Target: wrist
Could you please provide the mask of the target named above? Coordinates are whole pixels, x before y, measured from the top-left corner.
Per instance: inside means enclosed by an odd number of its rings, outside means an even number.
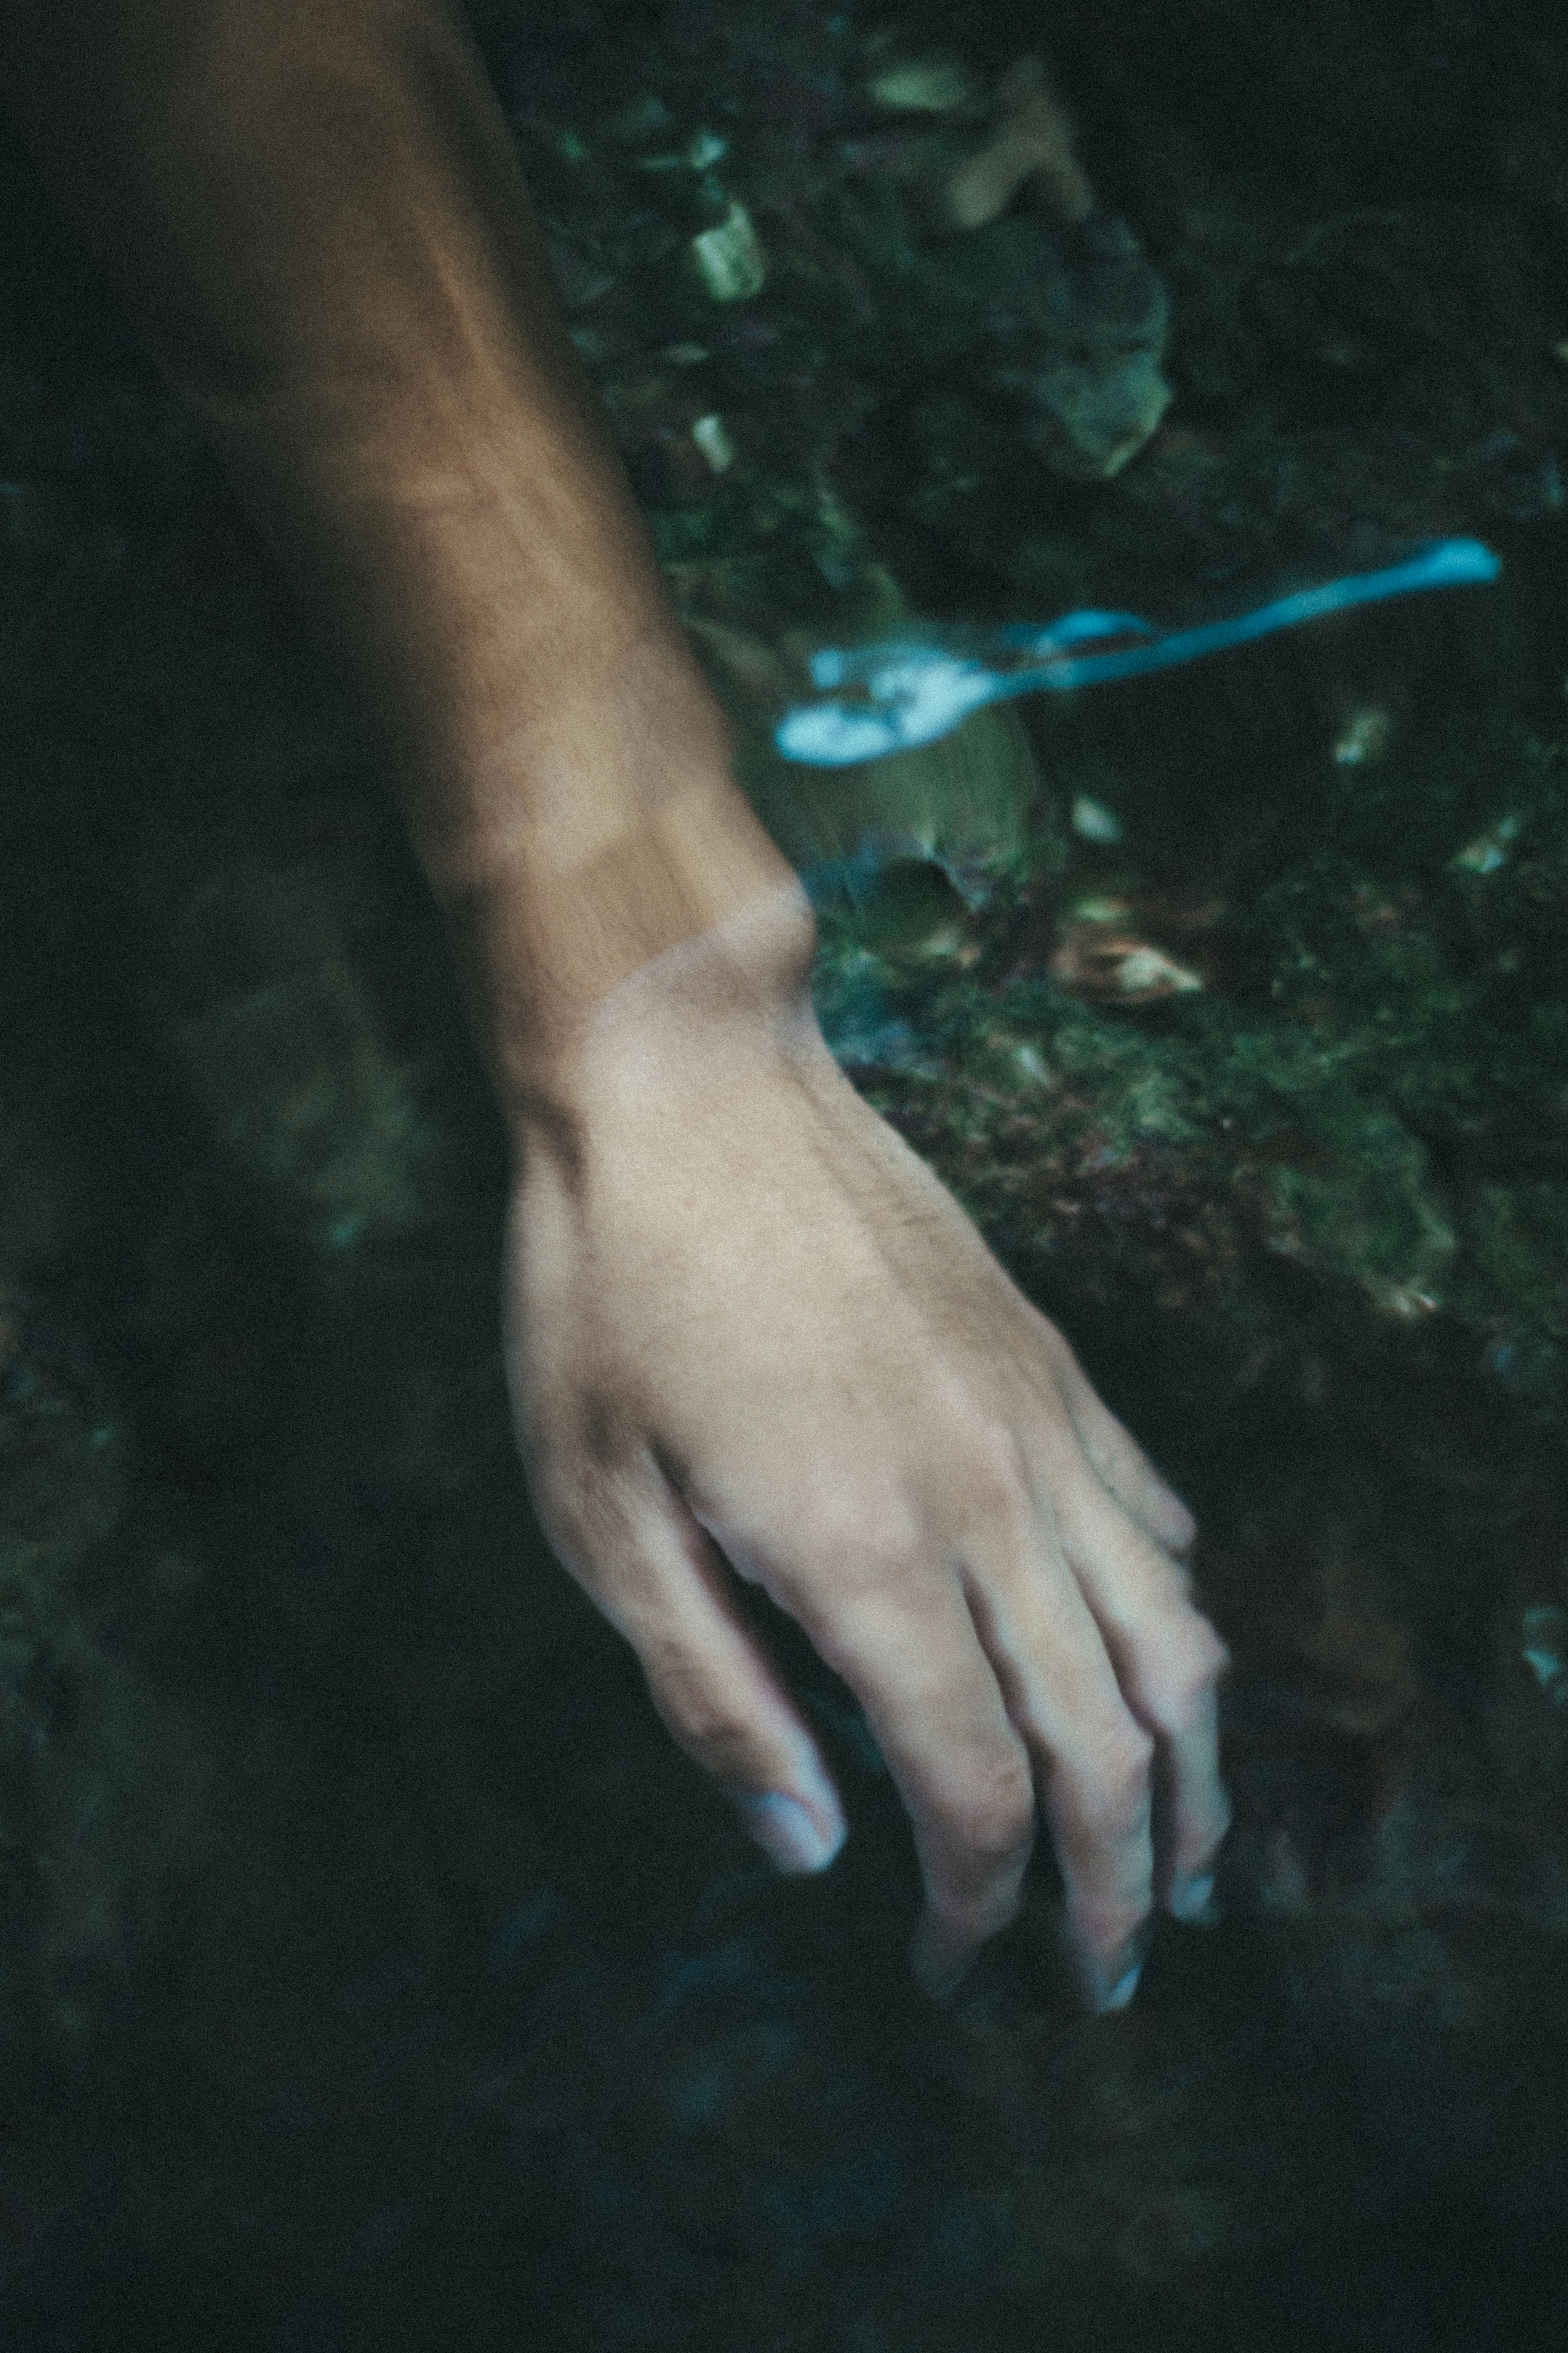
[[[611,814],[602,803],[573,809],[561,826],[517,821],[447,863],[436,882],[473,1030],[515,1154],[544,1141],[570,1152],[598,1106],[652,1103],[705,1082],[736,1063],[794,1050],[815,1025],[809,987],[817,929],[807,894],[726,770],[700,769]]]
[[[638,965],[598,1000],[567,1051],[545,1065],[530,1057],[528,1082],[512,1098],[506,1124],[519,1171],[544,1156],[570,1187],[579,1184],[593,1166],[626,1168],[628,1152],[659,1155],[671,1134],[690,1135],[697,1117],[710,1116],[718,1098],[721,1124],[750,1123],[759,1099],[784,1080],[798,1082],[824,1065],[837,1073],[817,1023],[810,986],[815,923],[805,892],[794,879],[771,886],[702,931],[691,933]]]

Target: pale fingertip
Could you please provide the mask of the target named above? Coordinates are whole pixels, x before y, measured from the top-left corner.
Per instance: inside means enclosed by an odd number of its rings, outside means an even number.
[[[1218,1926],[1223,1915],[1214,1898],[1215,1878],[1210,1872],[1179,1883],[1171,1891],[1167,1907],[1173,1917],[1185,1925],[1206,1926]]]
[[[1180,1560],[1191,1550],[1199,1531],[1195,1516],[1178,1495],[1151,1467],[1148,1471],[1148,1482],[1143,1497],[1131,1507],[1150,1535],[1167,1552]]]
[[[1102,1961],[1079,1948],[1075,1956],[1085,2001],[1094,2015],[1112,2014],[1128,2007],[1135,1994],[1154,1936],[1154,1921],[1151,1915],[1108,1961]]]
[[[1165,1547],[1178,1557],[1184,1557],[1195,1542],[1198,1531],[1197,1523],[1194,1514],[1179,1499],[1167,1492],[1163,1528],[1159,1532]]]
[[[841,1815],[826,1830],[798,1799],[778,1790],[760,1794],[731,1791],[731,1799],[747,1831],[782,1873],[791,1875],[815,1874],[828,1868],[841,1849],[847,1832]]]
[[[1130,2005],[1135,1994],[1142,1972],[1142,1962],[1128,1969],[1106,1996],[1097,2005],[1098,2014],[1105,2015],[1121,2010]]]

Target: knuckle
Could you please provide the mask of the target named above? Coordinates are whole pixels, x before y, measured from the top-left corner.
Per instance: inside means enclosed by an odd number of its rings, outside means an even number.
[[[1206,1701],[1230,1664],[1230,1652],[1219,1636],[1201,1619],[1196,1621],[1190,1641],[1191,1654],[1185,1662],[1185,1689],[1190,1701]]]
[[[1077,1778],[1077,1810],[1085,1827],[1100,1839],[1121,1839],[1138,1828],[1147,1816],[1151,1799],[1151,1778],[1155,1750],[1153,1736],[1130,1721],[1128,1726],[1102,1743],[1089,1767]]]
[[[599,1582],[599,1567],[604,1549],[601,1532],[595,1530],[592,1517],[568,1489],[542,1483],[531,1490],[531,1500],[535,1518],[555,1558],[590,1596],[596,1598]]]
[[[768,1589],[806,1634],[823,1662],[857,1688],[864,1675],[890,1652],[906,1620],[910,1598],[919,1585],[921,1564],[917,1543],[885,1526],[853,1533],[849,1523],[840,1523],[834,1537],[805,1541],[794,1564]]]
[[[1120,1900],[1069,1905],[1068,1912],[1068,1926],[1084,1949],[1095,1955],[1106,1972],[1124,1967],[1129,1947],[1139,1950],[1152,1910],[1151,1902],[1124,1898]]]
[[[1032,1845],[1035,1823],[1035,1792],[1027,1757],[1005,1754],[988,1758],[973,1768],[945,1810],[948,1834],[971,1864],[988,1873],[1016,1862]]]
[[[690,1654],[655,1648],[646,1652],[641,1662],[651,1701],[662,1722],[680,1746],[701,1762],[716,1768],[735,1767],[755,1746],[753,1729],[731,1695],[706,1675]]]
[[[1229,1662],[1229,1651],[1206,1620],[1190,1610],[1155,1644],[1147,1671],[1140,1677],[1140,1697],[1145,1714],[1158,1730],[1174,1735],[1186,1730],[1202,1710],[1211,1704],[1213,1690]]]
[[[1036,1337],[1058,1379],[1070,1379],[1081,1374],[1075,1351],[1058,1326],[1028,1303]]]
[[[530,1504],[536,1517],[552,1538],[558,1529],[563,1532],[574,1526],[582,1515],[583,1489],[581,1482],[568,1473],[558,1454],[544,1445],[525,1447],[524,1459]]]
[[[1169,1541],[1178,1557],[1178,1564],[1184,1570],[1188,1589],[1191,1584],[1191,1575],[1183,1557],[1196,1541],[1198,1524],[1195,1516],[1188,1506],[1171,1493],[1151,1470],[1150,1480],[1156,1492],[1156,1499],[1172,1531]]]
[[[985,1518],[1010,1520],[1029,1507],[1030,1493],[1022,1451],[1012,1431],[997,1429],[971,1435],[957,1450],[956,1467],[970,1510]]]
[[[1022,1870],[999,1882],[990,1883],[984,1889],[944,1897],[939,1892],[932,1894],[932,1909],[949,1929],[969,1942],[983,1943],[1002,1931],[1016,1918],[1022,1907]]]
[[[553,1451],[529,1474],[529,1494],[534,1514],[552,1543],[563,1542],[580,1554],[593,1557],[626,1546],[626,1535],[624,1515],[614,1482],[598,1472],[584,1472],[578,1465]]]
[[[1124,1728],[1121,1728],[1103,1754],[1102,1769],[1108,1785],[1121,1792],[1140,1795],[1147,1786],[1155,1753],[1154,1736],[1129,1719]]]

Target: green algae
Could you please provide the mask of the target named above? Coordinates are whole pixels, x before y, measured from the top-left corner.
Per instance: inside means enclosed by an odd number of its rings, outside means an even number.
[[[996,972],[1013,909],[1030,912],[1037,934],[1071,903],[1072,853],[1061,839],[1043,863],[1061,876],[1042,909],[1037,876],[1015,873],[970,936],[973,965],[915,979],[883,955],[879,986],[910,1033],[900,1070],[861,1073],[873,1099],[931,1155],[989,1232],[1028,1261],[1069,1257],[1079,1283],[1130,1304],[1137,1286],[1204,1303],[1205,1319],[1244,1357],[1274,1307],[1258,1288],[1268,1258],[1287,1259],[1319,1282],[1354,1349],[1361,1307],[1381,1319],[1456,1328],[1477,1337],[1477,1377],[1505,1379],[1533,1412],[1560,1424],[1563,1405],[1562,1248],[1568,1185],[1551,1169],[1566,1144],[1562,1074],[1565,770],[1561,754],[1529,738],[1448,749],[1448,789],[1415,748],[1402,787],[1385,776],[1374,794],[1386,833],[1374,835],[1364,807],[1327,815],[1355,848],[1310,848],[1214,923],[1207,939],[1221,955],[1231,933],[1244,985],[1126,1012],[1084,1002],[1048,979]],[[878,986],[877,955],[847,907],[828,929],[818,996],[830,1035],[854,997]],[[1500,812],[1513,822],[1494,870],[1479,873],[1466,849]]]

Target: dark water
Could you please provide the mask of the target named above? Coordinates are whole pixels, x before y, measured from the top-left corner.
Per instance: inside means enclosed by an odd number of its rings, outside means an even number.
[[[489,0],[487,49],[555,247],[572,320],[714,685],[749,727],[748,779],[802,862],[894,845],[860,896],[825,892],[819,1005],[846,1064],[1069,1334],[1201,1518],[1198,1586],[1236,1663],[1226,1694],[1225,1922],[1163,1927],[1131,2010],[1084,2020],[1049,1960],[1049,1862],[1027,1915],[948,2010],[933,2010],[905,1972],[918,1874],[898,1801],[847,1696],[782,1621],[770,1629],[829,1746],[854,1832],[824,1879],[777,1881],[647,1704],[632,1657],[552,1563],[529,1514],[505,1415],[494,1300],[505,1165],[435,919],[321,655],[14,142],[0,149],[0,2344],[19,2353],[204,2348],[724,2348],[724,2353],[1142,2353],[1142,2348],[1518,2353],[1568,2335],[1568,47],[1558,10],[1319,4],[558,11],[538,30]],[[1361,561],[1369,547],[1468,531],[1503,559],[1497,588],[1423,598],[1161,678],[1026,708],[922,767],[869,771],[837,801],[811,792],[765,752],[769,697],[807,646],[925,618],[1035,618],[1084,602],[1174,618],[1301,566]],[[1023,211],[956,241],[932,217],[931,177],[986,137],[985,94],[1043,44],[1104,205],[1132,226],[1171,318],[1160,363],[1173,397],[1144,444],[1112,475],[1065,471],[1058,419],[1018,376],[1047,370],[1048,256]],[[766,263],[755,292],[720,299],[691,263],[692,226],[747,207]],[[890,65],[970,78],[972,104],[942,115],[865,93]],[[729,143],[700,169],[679,159],[703,131]]]

